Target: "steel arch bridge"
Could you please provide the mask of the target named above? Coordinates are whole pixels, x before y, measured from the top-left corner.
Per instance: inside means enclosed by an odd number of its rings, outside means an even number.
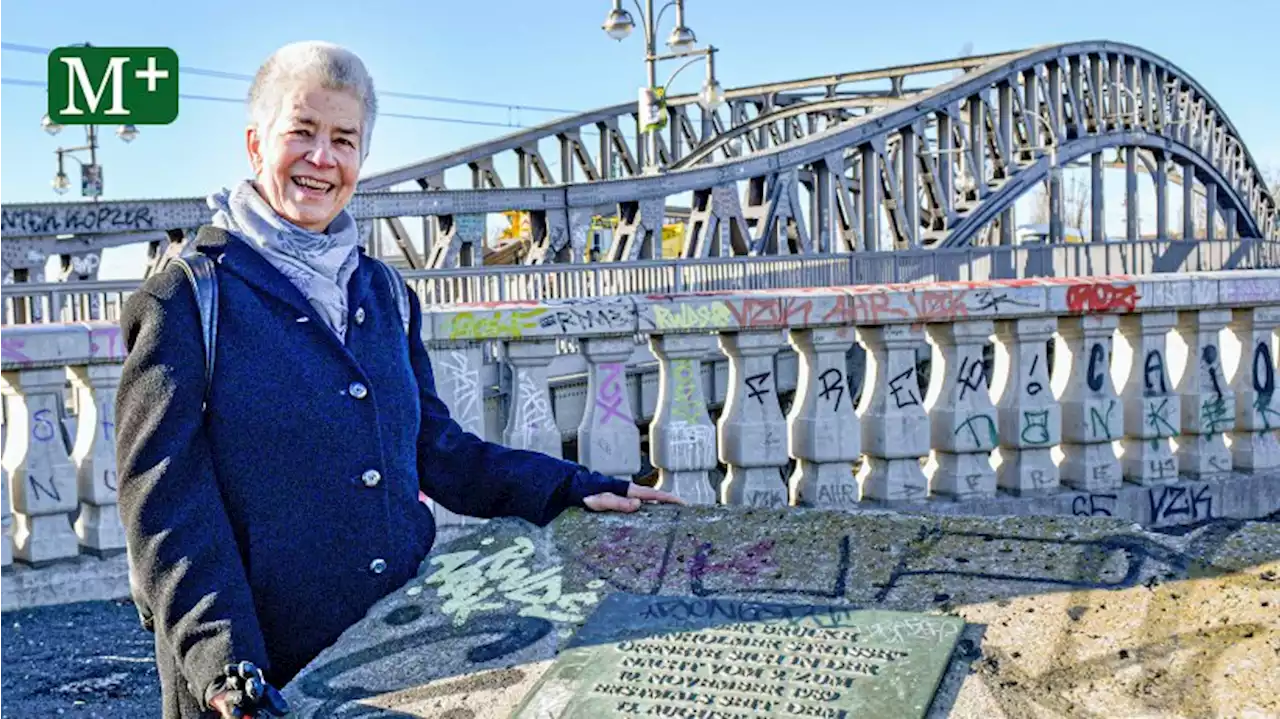
[[[1042,182],[1049,187],[1051,242],[1063,238],[1062,170],[1087,157],[1091,175],[1091,238],[1103,238],[1103,151],[1117,151],[1125,174],[1125,231],[1130,240],[1139,237],[1138,173],[1149,173],[1155,192],[1156,238],[1197,238],[1197,231],[1241,243],[1280,239],[1280,212],[1259,168],[1224,111],[1200,84],[1168,60],[1140,48],[1116,42],[1092,41],[758,85],[727,91],[727,113],[703,111],[692,94],[668,100],[668,124],[657,142],[657,158],[644,158],[637,103],[620,104],[574,115],[426,160],[365,177],[350,207],[379,246],[389,246],[410,267],[446,268],[479,264],[483,255],[486,215],[515,210],[529,213],[533,242],[526,264],[583,262],[599,217],[614,218],[614,238],[601,259],[618,262],[660,257],[662,225],[673,216],[687,223],[681,258],[745,255],[810,255],[1011,244],[1015,241],[1015,201]],[[2,211],[4,281],[20,269],[41,271],[49,255],[95,260],[106,247],[149,241],[152,264],[185,240],[209,215],[202,197],[87,203],[4,204]],[[425,254],[417,252],[404,219],[422,218]],[[1182,187],[1181,219],[1170,227],[1170,184]],[[95,262],[83,262],[63,275],[94,276]]]

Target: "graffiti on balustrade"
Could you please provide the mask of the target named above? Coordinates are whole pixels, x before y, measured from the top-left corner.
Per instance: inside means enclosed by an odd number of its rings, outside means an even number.
[[[655,328],[659,330],[686,330],[733,326],[735,318],[724,301],[694,306],[687,303],[674,310],[659,306],[651,306]]]
[[[46,443],[54,439],[57,433],[55,424],[56,416],[52,420],[53,411],[48,409],[42,409],[34,411],[31,416],[32,422],[31,434],[32,438],[41,443]]]
[[[1089,358],[1087,366],[1086,381],[1088,388],[1093,392],[1101,392],[1104,386],[1109,363],[1105,346],[1101,343],[1093,343],[1089,352]]]
[[[25,339],[21,337],[8,336],[0,338],[0,356],[5,361],[22,363],[31,362],[32,360],[24,351],[26,344]]]
[[[747,390],[748,398],[757,400],[760,405],[766,403],[764,397],[772,393],[771,372],[766,371],[745,378],[745,383]]]
[[[897,408],[902,409],[907,407],[920,405],[915,378],[915,368],[912,364],[907,369],[891,378],[888,383],[888,392],[893,399]]]
[[[999,444],[997,424],[994,418],[988,414],[978,414],[969,416],[957,426],[953,434],[957,437],[967,437],[972,441],[974,450],[992,449]]]
[[[119,326],[107,326],[103,327],[93,327],[89,329],[88,336],[90,357],[123,357],[126,353],[121,339]]]
[[[1270,302],[1280,299],[1280,289],[1274,279],[1245,279],[1233,278],[1229,281],[1219,283],[1219,293],[1221,302],[1225,304],[1237,304]]]
[[[1103,516],[1108,517],[1113,516],[1118,495],[1110,493],[1089,493],[1076,495],[1072,500],[1072,515],[1077,516]]]
[[[1066,294],[1067,309],[1074,313],[1134,312],[1140,298],[1137,285],[1119,285],[1099,283],[1079,284],[1068,287]]]
[[[830,411],[835,412],[839,410],[841,400],[845,397],[846,389],[846,383],[841,369],[832,367],[820,374],[818,378],[820,384],[819,397],[830,402]]]
[[[1037,350],[1032,356],[1031,365],[1028,374],[1028,381],[1025,387],[1026,391],[1029,396],[1036,396],[1043,390],[1044,386],[1040,380],[1041,376],[1037,372],[1039,365],[1040,354]]]
[[[519,606],[517,615],[557,622],[581,622],[600,598],[596,591],[603,583],[596,580],[588,583],[582,591],[567,591],[562,574],[563,565],[556,564],[537,571],[530,567],[535,550],[533,542],[527,537],[517,535],[509,545],[487,554],[480,550],[467,550],[439,555],[430,559],[430,566],[439,567],[422,581],[425,587],[437,587],[437,597],[442,599],[441,612],[452,619],[454,626],[463,626],[473,615],[507,609],[509,605]],[[482,547],[493,549],[494,538],[486,538],[480,541]],[[408,590],[412,596],[422,591],[417,587]]]
[[[32,509],[37,508],[30,503],[39,502],[45,497],[49,497],[56,503],[62,502],[61,491],[57,484],[56,478],[51,474],[45,482],[37,480],[34,474],[28,473],[27,479],[30,492],[27,497],[28,509]]]
[[[810,324],[813,302],[810,298],[784,296],[779,298],[763,299],[746,298],[737,302],[729,301],[725,303],[738,326],[744,329],[790,326],[804,326]]]
[[[1149,397],[1163,395],[1168,393],[1168,387],[1165,367],[1161,351],[1157,349],[1150,349],[1144,359],[1143,373],[1144,389],[1143,395]]]
[[[1116,400],[1108,399],[1106,410],[1100,411],[1096,404],[1090,404],[1089,409],[1089,426],[1091,438],[1095,440],[1110,440],[1116,438],[1111,429],[1110,423],[1117,406]]]
[[[1153,449],[1158,446],[1157,442],[1158,438],[1174,437],[1179,433],[1174,423],[1180,405],[1174,403],[1171,397],[1163,397],[1158,400],[1150,399],[1146,401],[1146,423],[1154,430],[1156,437],[1151,440]]]
[[[515,440],[519,448],[536,448],[535,443],[540,434],[556,427],[546,390],[536,380],[532,371],[519,371],[520,377],[518,384],[519,422]]]
[[[1144,477],[1151,480],[1160,481],[1167,479],[1175,479],[1178,475],[1178,468],[1176,456],[1163,456],[1150,458],[1146,461],[1145,473]],[[1167,447],[1163,451],[1168,452]]]
[[[571,334],[575,332],[607,330],[621,332],[633,332],[635,328],[635,312],[633,306],[616,303],[612,305],[583,305],[579,307],[551,307],[538,323],[541,328],[556,328],[560,333]]]
[[[624,384],[625,370],[623,363],[613,362],[599,364],[600,385],[595,398],[595,405],[599,411],[597,421],[598,426],[605,427],[615,419],[627,426],[634,425]]]
[[[531,330],[539,327],[539,320],[546,312],[545,307],[526,310],[498,311],[476,313],[470,312],[460,312],[449,317],[447,335],[450,340],[466,339],[521,338],[526,330]]]
[[[128,231],[154,229],[156,222],[149,207],[126,208],[100,207],[87,208],[25,209],[13,210],[5,209],[0,215],[0,227],[5,235],[12,236],[62,234],[67,233],[103,231]]]
[[[962,360],[956,376],[958,383],[960,400],[964,400],[969,392],[980,392],[985,386],[985,379],[986,373],[985,366],[980,357],[976,358],[967,355]]]
[[[671,370],[674,379],[672,395],[671,411],[674,420],[698,424],[706,416],[698,386],[699,375],[695,370],[694,361],[690,359],[675,359],[670,362]]]
[[[1051,412],[1047,409],[1040,410],[1022,410],[1023,420],[1020,438],[1024,443],[1035,446],[1047,445],[1051,440],[1051,432],[1049,422]]]
[[[1167,522],[1200,521],[1214,518],[1213,509],[1213,493],[1212,486],[1207,484],[1198,486],[1179,486],[1175,485],[1151,488],[1146,492],[1152,522],[1157,525]]]
[[[451,385],[453,406],[452,415],[465,430],[479,435],[483,434],[483,424],[479,405],[481,394],[478,368],[472,367],[465,352],[454,350],[445,355],[440,363],[444,376],[449,378]]]
[[[1209,381],[1211,394],[1201,402],[1201,418],[1202,428],[1206,434],[1212,435],[1231,428],[1234,423],[1234,403],[1224,393],[1225,379],[1220,379],[1221,369],[1219,365],[1219,354],[1217,346],[1213,344],[1206,344],[1201,351],[1201,367]]]
[[[715,427],[711,425],[692,423],[685,421],[675,421],[666,430],[667,447],[674,471],[696,471],[715,464]]]
[[[1269,337],[1255,344],[1251,367],[1251,383],[1256,396],[1254,403],[1254,408],[1262,422],[1264,431],[1269,431],[1275,426],[1280,426],[1280,421],[1274,426],[1272,420],[1280,420],[1280,412],[1271,406],[1276,384],[1275,367],[1272,358]]]

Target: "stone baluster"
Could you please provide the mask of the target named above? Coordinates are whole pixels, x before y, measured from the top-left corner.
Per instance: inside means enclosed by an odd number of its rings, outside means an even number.
[[[1280,466],[1280,442],[1276,436],[1280,431],[1280,398],[1276,394],[1277,373],[1273,343],[1274,332],[1280,324],[1280,307],[1236,309],[1230,327],[1240,343],[1240,357],[1233,382],[1236,404],[1236,427],[1232,435],[1232,461],[1237,470],[1258,471]]]
[[[641,470],[640,433],[634,415],[628,383],[625,363],[635,351],[635,341],[630,337],[586,338],[582,346],[588,365],[587,397],[582,419],[578,429],[579,462],[596,471],[630,481]]]
[[[54,369],[37,369],[3,373],[0,388],[4,395],[10,424],[10,435],[6,443],[3,464],[10,474],[14,517],[14,557],[31,565],[78,555],[78,542],[68,515],[77,508],[76,473],[63,439],[60,414],[67,371],[62,367]]]
[[[782,330],[756,332],[724,333],[719,336],[720,349],[727,356],[730,368],[726,403],[718,423],[720,460],[728,466],[727,478],[721,489],[721,502],[725,504],[772,507],[788,505],[788,491],[782,475],[788,461],[787,428],[778,400],[774,359],[785,340]]]
[[[1125,413],[1122,467],[1125,478],[1138,484],[1149,485],[1175,482],[1178,477],[1178,461],[1172,451],[1170,439],[1178,434],[1180,399],[1173,391],[1166,365],[1168,332],[1176,325],[1176,312],[1150,312],[1121,316],[1120,333],[1125,342],[1116,351],[1117,360],[1127,360],[1121,365],[1129,367],[1121,395]]]
[[[12,530],[13,520],[9,495],[9,475],[7,470],[0,468],[0,526],[3,530],[0,534],[0,567],[7,567],[12,564],[13,552]]]
[[[859,500],[859,488],[852,472],[852,465],[861,455],[861,427],[853,404],[854,398],[847,376],[846,354],[854,344],[853,333],[843,328],[819,328],[808,330],[791,330],[789,340],[798,355],[797,393],[788,417],[790,453],[797,463],[789,482],[790,504],[831,509],[855,506]]]
[[[512,341],[507,344],[506,358],[511,368],[511,400],[508,423],[504,431],[504,443],[509,447],[538,451],[557,458],[563,457],[562,436],[553,414],[548,382],[548,366],[556,354],[556,342],[551,340],[535,341]]]
[[[1083,491],[1102,492],[1118,489],[1123,483],[1122,469],[1112,443],[1124,435],[1124,411],[1111,375],[1114,335],[1119,325],[1117,315],[1100,314],[1060,318],[1059,331],[1062,341],[1058,342],[1055,355],[1054,390],[1060,397],[1062,419],[1063,461],[1059,468],[1063,484]]]
[[[79,409],[76,440],[72,453],[72,462],[76,468],[80,509],[74,528],[81,546],[91,553],[101,555],[125,549],[125,533],[119,517],[118,505],[115,427],[115,404],[122,368],[119,364],[72,366],[71,372]]]
[[[465,431],[485,440],[487,433],[484,411],[484,393],[480,377],[480,369],[483,364],[483,348],[478,343],[435,343],[428,351],[431,361],[437,394],[448,408],[452,419]],[[474,525],[483,524],[486,520],[458,514],[431,500],[429,504],[433,511],[437,524],[441,526]]]
[[[1051,388],[1047,347],[1047,343],[1057,330],[1057,317],[1045,317],[996,321],[995,367],[1005,368],[997,373],[993,389],[997,388],[1001,463],[997,473],[997,483],[1000,488],[1018,496],[1056,491],[1060,483],[1059,471],[1050,452],[1061,441],[1062,410]]]
[[[652,464],[659,469],[659,488],[677,495],[692,504],[716,504],[716,493],[710,482],[709,472],[717,466],[716,429],[708,416],[702,384],[701,366],[703,359],[716,347],[715,335],[650,335],[650,348],[659,361],[660,395],[650,427],[650,450]]]
[[[958,498],[989,497],[996,495],[996,473],[991,464],[991,452],[998,446],[997,413],[990,396],[983,359],[983,349],[994,332],[993,322],[984,320],[929,325],[929,334],[935,345],[931,370],[929,397],[931,404],[927,409],[931,424],[932,443],[936,462],[930,482],[931,493]]]
[[[862,442],[869,466],[862,479],[862,495],[864,499],[891,501],[923,498],[929,489],[919,460],[930,452],[930,422],[924,410],[916,369],[916,348],[924,341],[921,327],[903,324],[859,328],[867,348],[871,393],[864,391],[859,414],[861,418]]]
[[[1220,332],[1232,321],[1231,309],[1189,310],[1179,314],[1177,330],[1184,343],[1187,356],[1177,390],[1181,398],[1181,433],[1177,455],[1180,473],[1195,477],[1232,471],[1232,456],[1225,443],[1225,433],[1234,432],[1236,416],[1235,397],[1223,368]]]
[[[483,350],[480,344],[449,343],[431,347],[428,352],[430,356],[437,394],[448,408],[452,419],[464,430],[482,439],[486,437],[486,429],[484,413],[484,395],[480,377],[480,370],[483,364]]]

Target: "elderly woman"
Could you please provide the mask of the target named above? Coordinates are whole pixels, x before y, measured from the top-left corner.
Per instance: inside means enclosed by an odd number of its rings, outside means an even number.
[[[172,267],[148,279],[126,304],[121,322],[129,351],[117,399],[119,498],[139,607],[151,611],[165,718],[251,715],[266,703],[251,696],[245,676],[279,688],[366,612],[374,603],[412,578],[436,539],[433,518],[418,491],[455,512],[478,517],[516,516],[543,526],[568,507],[630,512],[646,501],[678,502],[672,495],[589,471],[577,464],[488,442],[462,431],[436,393],[432,367],[420,335],[423,319],[412,291],[407,335],[388,274],[360,249],[355,222],[346,209],[368,150],[377,111],[373,83],[356,55],[327,43],[300,43],[280,48],[261,67],[251,87],[246,149],[254,177],[210,198],[215,217],[196,239],[195,250],[214,259],[220,301],[214,377],[207,383],[197,298],[181,269]]]

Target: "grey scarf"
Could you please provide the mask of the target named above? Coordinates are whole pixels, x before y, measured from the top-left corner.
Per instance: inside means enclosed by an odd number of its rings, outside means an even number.
[[[258,193],[250,180],[244,180],[230,190],[225,189],[210,196],[207,201],[214,213],[212,224],[244,239],[255,248],[303,294],[334,333],[344,342],[347,322],[347,285],[359,262],[357,248],[359,237],[355,219],[344,209],[323,233],[312,232],[296,226],[279,216]]]

